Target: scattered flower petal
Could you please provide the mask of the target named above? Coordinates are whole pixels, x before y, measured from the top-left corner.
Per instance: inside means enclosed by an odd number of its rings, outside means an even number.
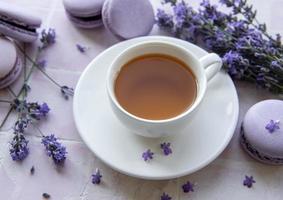
[[[33,165],[30,170],[30,174],[33,175],[35,171],[35,169]]]
[[[273,121],[275,120],[270,120],[270,122],[264,127],[270,132],[268,133],[272,133],[278,129],[280,129],[279,125],[280,121],[279,120]]]
[[[255,184],[256,182],[253,178],[253,176],[250,176],[250,177],[246,175],[245,178],[244,182],[243,180],[243,185],[249,188],[251,188],[254,182]]]
[[[162,150],[163,150],[164,155],[166,155],[166,156],[172,153],[172,150],[170,146],[172,144],[168,143],[165,142],[160,145]]]
[[[148,161],[152,159],[153,159],[153,157],[154,153],[150,151],[152,150],[148,149],[147,151],[143,152],[142,156],[144,160],[144,161]]]
[[[188,181],[188,182],[183,185],[182,188],[184,193],[194,192],[194,184],[192,184],[192,183]]]
[[[47,64],[47,62],[44,58],[43,60],[41,60],[37,62],[37,66],[41,68],[45,68]]]
[[[93,174],[92,175],[92,183],[95,184],[100,184],[101,182],[102,175],[101,174],[99,169],[96,169],[95,173]]]
[[[171,197],[167,194],[163,193],[160,199],[161,200],[171,200],[173,198]]]
[[[79,44],[76,44],[77,49],[82,53],[85,53],[88,48]]]
[[[48,199],[51,197],[48,193],[44,193],[42,194],[43,198]]]

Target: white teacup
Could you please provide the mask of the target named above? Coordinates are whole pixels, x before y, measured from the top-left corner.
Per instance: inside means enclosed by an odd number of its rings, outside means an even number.
[[[193,53],[185,48],[175,44],[167,42],[153,40],[155,41],[148,41],[139,43],[128,48],[119,54],[111,65],[107,75],[107,90],[112,108],[117,117],[124,125],[135,133],[147,137],[160,137],[173,135],[182,131],[193,119],[199,105],[203,98],[207,88],[208,81],[214,77],[221,68],[222,64],[221,58],[217,55],[213,53],[207,55],[199,59],[195,57]],[[197,86],[197,96],[194,102],[187,110],[175,117],[162,120],[154,120],[144,119],[134,115],[125,110],[118,102],[114,92],[114,88],[115,80],[121,68],[122,67],[131,60],[137,57],[148,54],[160,54],[169,55],[177,58],[187,64],[196,76]]]

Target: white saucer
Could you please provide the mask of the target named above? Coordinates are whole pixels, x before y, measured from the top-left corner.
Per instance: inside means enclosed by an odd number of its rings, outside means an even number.
[[[115,57],[127,47],[141,41],[156,39],[161,39],[170,42],[176,43],[192,50],[198,58],[208,54],[204,50],[192,44],[173,38],[157,36],[151,36],[132,39],[113,46],[103,52],[90,63],[80,77],[75,93],[73,106],[75,122],[79,132],[83,140],[92,152],[104,162],[111,167],[125,174],[136,177],[147,179],[170,179],[186,175],[194,172],[202,168],[211,162],[225,149],[233,135],[237,123],[239,107],[237,94],[233,83],[229,76],[223,72],[219,73],[209,84],[207,91],[199,110],[194,120],[188,128],[182,134],[171,137],[154,139],[141,137],[130,133],[118,120],[111,109],[106,91],[106,73],[108,68]],[[162,153],[160,147],[160,142],[171,142],[173,154],[165,157]],[[150,149],[155,152],[154,159],[148,163],[143,161],[141,153],[148,149]]]

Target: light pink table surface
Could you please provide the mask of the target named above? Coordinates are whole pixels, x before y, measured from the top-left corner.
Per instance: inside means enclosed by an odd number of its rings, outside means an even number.
[[[254,161],[242,151],[238,143],[239,131],[239,125],[247,109],[258,101],[270,98],[279,98],[265,91],[256,89],[253,85],[242,83],[236,83],[240,104],[240,116],[238,125],[233,138],[229,145],[219,158],[203,169],[191,175],[177,179],[166,181],[147,181],[129,177],[114,171],[100,161],[89,151],[80,138],[74,124],[72,113],[72,100],[66,101],[61,97],[59,91],[44,77],[39,73],[34,73],[30,82],[32,89],[28,99],[43,102],[47,102],[52,110],[46,122],[39,126],[42,131],[47,134],[53,133],[62,139],[63,144],[67,147],[68,155],[64,169],[57,171],[51,159],[46,156],[41,144],[39,135],[36,130],[30,129],[27,134],[31,154],[21,163],[17,163],[11,160],[8,150],[12,134],[8,130],[15,120],[15,116],[11,116],[5,126],[5,131],[0,132],[0,200],[35,200],[42,199],[42,193],[47,192],[52,196],[51,200],[133,200],[158,200],[163,192],[167,192],[175,199],[191,199],[208,200],[268,199],[277,200],[282,199],[283,191],[283,167],[267,166]],[[28,8],[32,12],[42,17],[44,29],[50,27],[55,28],[58,36],[57,43],[45,52],[42,57],[48,60],[46,71],[63,84],[75,87],[81,73],[89,62],[105,49],[118,42],[113,36],[103,28],[92,30],[83,30],[75,28],[68,20],[65,15],[61,0],[0,0]],[[258,10],[260,20],[265,21],[272,33],[283,33],[283,0],[250,0]],[[91,184],[91,173],[98,167],[103,173],[103,183],[99,186]],[[188,180],[197,183],[196,191],[188,195],[182,192],[181,185]],[[252,190],[242,186],[242,180],[246,174],[255,176],[256,182]],[[77,42],[90,47],[86,54],[81,54],[76,48]],[[5,105],[0,104],[0,121],[9,108]],[[5,99],[13,97],[6,91],[0,91],[0,98]],[[35,165],[35,173],[32,177],[29,172],[32,165]],[[21,79],[13,86],[14,90],[18,90]],[[34,47],[28,47],[30,55],[34,55]],[[152,35],[161,34],[155,26]],[[152,0],[153,4],[157,8],[159,0]],[[199,1],[188,0],[191,4],[197,5]]]

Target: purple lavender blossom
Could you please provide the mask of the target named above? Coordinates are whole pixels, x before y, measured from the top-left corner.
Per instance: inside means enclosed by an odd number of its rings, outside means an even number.
[[[256,182],[253,178],[253,176],[250,176],[250,177],[246,175],[245,178],[244,182],[243,180],[243,185],[249,188],[251,188],[254,182],[255,184]]]
[[[10,154],[13,160],[16,161],[20,161],[24,159],[28,156],[29,150],[27,144],[28,146],[28,141],[27,141],[22,133],[15,133],[15,134],[11,142],[10,143]]]
[[[37,62],[37,66],[41,68],[45,68],[47,64],[47,62],[44,58],[43,60],[40,60]]]
[[[194,192],[194,184],[193,184],[189,181],[183,185],[182,188],[184,193]]]
[[[176,4],[173,8],[174,13],[176,17],[175,16],[176,22],[176,24],[177,28],[181,28],[185,22],[186,21],[187,11],[187,7],[185,3],[185,2],[182,1],[182,2]]]
[[[39,114],[43,117],[47,117],[45,116],[49,113],[50,109],[49,106],[45,103],[43,103],[43,104],[39,106]]]
[[[56,41],[56,34],[55,29],[49,28],[48,30],[44,29],[43,29],[41,33],[41,37],[40,40],[42,44],[42,48],[45,48],[55,43]]]
[[[13,107],[20,115],[21,122],[24,122],[26,126],[28,123],[33,121],[34,120],[40,120],[44,117],[46,117],[50,110],[50,109],[46,103],[43,103],[41,106],[39,103],[35,102],[28,102],[25,100],[20,100],[16,99],[15,101],[14,99]],[[20,125],[22,124],[17,124]]]
[[[153,159],[153,157],[154,153],[150,151],[152,150],[149,149],[148,150],[142,153],[142,158],[143,156],[144,161],[148,161],[152,159]]]
[[[79,44],[76,44],[76,46],[79,52],[84,53],[85,53],[88,48]]]
[[[171,11],[166,8],[157,10],[157,24],[176,37],[188,41],[196,43],[211,52],[215,52],[221,56],[224,64],[223,67],[229,73],[232,78],[246,80],[255,83],[259,86],[277,93],[283,93],[283,61],[282,57],[283,51],[280,34],[275,37],[268,34],[264,23],[259,23],[255,20],[256,12],[250,4],[245,0],[220,0],[220,3],[226,6],[231,11],[228,13],[221,12],[216,5],[212,5],[209,0],[203,0],[200,5],[200,9],[194,9],[183,1],[179,1],[173,5],[170,0],[163,0],[163,3],[171,5]]]
[[[171,200],[173,198],[171,197],[167,194],[163,193],[161,197],[160,196],[160,200]]]
[[[158,25],[163,27],[164,28],[172,28],[174,26],[173,21],[173,16],[169,14],[165,13],[165,11],[160,9],[157,9],[157,23]]]
[[[275,120],[270,120],[270,122],[264,127],[270,132],[268,133],[272,133],[278,129],[280,129],[279,125],[280,121],[279,120],[273,121]]]
[[[67,155],[66,148],[60,143],[59,143],[57,138],[52,134],[49,136],[44,136],[41,143],[45,146],[45,150],[46,150],[48,156],[52,158],[56,165],[57,164],[63,164],[66,158],[66,153]]]
[[[172,144],[168,143],[164,142],[165,143],[160,144],[160,146],[163,151],[164,155],[168,156],[168,155],[172,153],[172,150],[170,146]]]
[[[99,169],[96,169],[95,173],[93,174],[92,175],[92,183],[95,184],[100,184],[101,182],[102,175],[101,174]]]

